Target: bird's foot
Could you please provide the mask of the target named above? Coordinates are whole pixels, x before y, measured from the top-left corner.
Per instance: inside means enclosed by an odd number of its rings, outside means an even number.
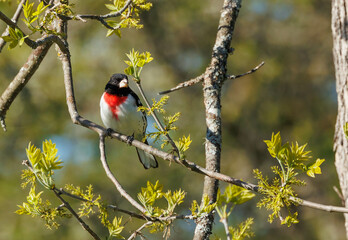
[[[127,141],[126,142],[128,145],[132,145],[131,144],[134,139],[134,137],[132,136],[127,136]]]
[[[106,132],[106,136],[111,136],[111,135],[113,131],[113,129],[109,128],[107,128]]]

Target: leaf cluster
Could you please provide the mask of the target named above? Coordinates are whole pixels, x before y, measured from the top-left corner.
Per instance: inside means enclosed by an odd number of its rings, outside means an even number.
[[[42,151],[30,143],[26,151],[27,156],[31,170],[35,177],[45,188],[50,189],[54,188],[54,179],[53,181],[54,170],[62,169],[62,162],[57,155],[58,151],[55,144],[50,140],[45,140],[42,145]],[[25,171],[23,176],[27,176],[29,179],[24,181],[31,181],[32,175]]]
[[[297,142],[289,144],[288,141],[283,145],[279,131],[277,134],[272,133],[271,140],[265,140],[269,152],[271,156],[277,160],[283,172],[283,176],[280,176],[283,184],[286,184],[288,180],[294,177],[300,172],[306,172],[309,177],[315,177],[315,174],[321,174],[321,170],[320,165],[326,160],[322,159],[317,159],[313,164],[313,161],[310,161],[311,157],[310,155],[311,151],[305,151],[307,144],[300,146]]]
[[[242,204],[250,200],[254,197],[255,197],[255,194],[248,190],[241,187],[235,185],[229,184],[226,188],[223,194],[222,195],[220,189],[218,190],[217,199],[217,204],[216,209],[218,214],[221,219],[227,219],[231,213],[235,205]],[[228,211],[227,212],[228,206],[230,206]]]
[[[125,63],[129,66],[123,71],[127,74],[133,76],[135,82],[140,83],[140,76],[143,66],[149,63],[153,60],[153,58],[149,52],[145,52],[141,53],[138,52],[133,49],[129,52],[130,53],[125,55],[130,59],[125,61]]]
[[[121,239],[125,239],[121,234],[124,228],[122,225],[122,217],[115,216],[111,222],[109,219],[109,214],[107,204],[103,202],[100,195],[96,195],[93,191],[92,185],[87,186],[85,190],[78,186],[75,186],[72,184],[65,185],[65,190],[74,195],[84,200],[80,204],[79,211],[78,213],[79,217],[89,217],[90,214],[94,214],[97,212],[93,209],[96,207],[98,211],[98,217],[103,225],[108,229],[109,233],[109,239],[113,237]]]
[[[140,22],[140,11],[147,11],[151,9],[152,5],[152,3],[150,3],[145,0],[133,0],[132,2],[126,10],[122,12],[122,13],[119,20],[118,21],[112,20],[107,20],[108,25],[112,27],[114,29],[108,29],[107,35],[105,36],[110,36],[114,34],[118,36],[119,37],[121,37],[121,33],[120,29],[125,28],[134,28],[139,29],[143,27],[143,26]],[[120,11],[124,7],[127,2],[127,0],[114,0],[112,4],[105,4],[106,7],[110,10],[110,14],[116,13]]]
[[[248,219],[241,223],[239,225],[237,228],[231,227],[231,226],[228,228],[230,233],[232,236],[232,240],[242,240],[248,238],[250,238],[254,236],[254,234],[251,229],[251,225],[253,224],[253,218],[248,218]]]
[[[16,47],[17,45],[22,46],[25,40],[26,37],[27,39],[27,36],[24,36],[24,35],[20,30],[16,28],[14,29],[10,27],[8,28],[9,32],[9,35],[7,36],[1,36],[5,42],[10,43],[8,47],[8,49],[12,49]]]
[[[200,206],[196,200],[193,200],[193,202],[192,202],[190,210],[191,210],[191,215],[195,218],[199,218],[207,215],[214,210],[217,205],[217,204],[215,201],[214,203],[210,201],[209,197],[206,195],[204,195],[201,205]]]
[[[18,205],[19,208],[16,212],[17,214],[22,215],[29,215],[33,217],[39,217],[45,221],[45,225],[50,229],[54,228],[58,228],[59,225],[56,220],[57,217],[66,217],[70,218],[71,214],[67,213],[67,212],[65,208],[61,208],[51,207],[51,203],[48,200],[44,201],[42,200],[41,196],[44,192],[42,191],[36,194],[35,186],[31,186],[29,194],[27,197],[27,202],[23,202],[22,205]]]
[[[182,203],[186,195],[184,191],[180,189],[172,192],[171,189],[163,193],[163,187],[158,181],[154,184],[148,181],[146,187],[142,188],[140,194],[139,192],[137,196],[140,202],[146,210],[146,215],[150,217],[160,217],[164,218],[174,216],[176,215],[175,208]],[[149,224],[150,232],[155,232],[162,231],[168,226],[172,223],[172,220],[165,220],[154,223],[150,225]],[[166,207],[163,208],[159,207],[158,200],[163,198],[166,200]]]
[[[278,218],[281,220],[281,224],[286,224],[290,226],[295,223],[299,223],[297,218],[298,214],[299,213],[291,211],[291,207],[295,204],[293,200],[296,196],[296,194],[293,189],[293,186],[302,186],[306,183],[296,178],[299,174],[304,173],[311,177],[315,177],[315,174],[321,174],[321,170],[320,165],[326,160],[322,159],[317,159],[315,162],[311,161],[310,151],[305,150],[307,144],[300,146],[297,142],[289,144],[288,141],[283,145],[279,131],[277,134],[272,133],[271,140],[265,140],[270,155],[277,160],[279,166],[272,166],[271,168],[276,177],[270,182],[267,176],[263,176],[261,172],[257,169],[254,170],[255,177],[258,181],[259,188],[264,197],[259,201],[257,205],[259,208],[264,207],[272,212],[269,216],[269,222],[273,222],[274,218]],[[283,219],[281,211],[284,207],[287,212],[287,216]]]

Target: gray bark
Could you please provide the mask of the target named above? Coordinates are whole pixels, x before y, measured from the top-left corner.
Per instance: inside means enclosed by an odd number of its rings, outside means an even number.
[[[205,145],[206,169],[216,172],[220,172],[221,142],[222,144],[221,129],[221,88],[226,78],[227,69],[226,68],[227,60],[228,56],[231,51],[230,46],[235,23],[241,6],[241,0],[225,0],[222,8],[217,35],[213,50],[211,62],[204,75],[203,90],[204,102],[206,114],[206,122],[207,128]],[[213,213],[211,213],[197,220],[197,225],[195,231],[194,240],[208,239],[211,234],[214,217]],[[211,203],[216,201],[218,186],[218,180],[206,176],[204,180],[203,197],[208,196]]]
[[[348,206],[348,141],[344,133],[343,128],[344,124],[348,121],[348,21],[348,4],[347,0],[332,0],[332,23],[333,45],[333,52],[336,76],[336,86],[338,105],[338,112],[335,129],[334,145],[335,157],[335,163],[345,206]],[[346,235],[348,240],[348,214],[345,214],[345,221]]]

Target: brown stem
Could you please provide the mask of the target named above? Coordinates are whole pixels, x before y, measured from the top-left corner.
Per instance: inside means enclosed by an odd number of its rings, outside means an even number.
[[[133,234],[127,239],[130,240],[135,239],[138,234],[140,234],[140,233],[143,229],[149,225],[150,225],[153,223],[150,221],[143,224],[143,225],[133,232]]]
[[[263,60],[261,63],[252,69],[247,72],[243,73],[244,74],[235,75],[231,75],[227,76],[226,80],[231,80],[235,79],[251,74],[255,72],[262,67],[265,63]]]
[[[53,191],[55,194],[61,201],[64,205],[69,211],[79,222],[82,227],[96,240],[100,240],[99,236],[83,221],[73,209],[68,202],[63,199],[60,195],[58,191],[55,189],[53,189]]]
[[[22,12],[22,7],[26,0],[21,0],[21,1],[18,5],[16,11],[11,20],[13,21],[11,22],[17,23],[20,16]],[[0,54],[3,48],[6,44],[6,43],[1,37],[0,40]],[[3,36],[7,36],[9,35],[9,31],[8,26],[5,31],[2,35]]]
[[[123,197],[127,199],[127,201],[141,212],[142,212],[144,215],[146,211],[144,207],[143,207],[126,192],[121,185],[117,180],[114,175],[111,171],[109,167],[106,159],[105,148],[105,136],[106,135],[102,134],[100,136],[99,146],[100,152],[100,159],[102,163],[104,169],[106,173],[108,178],[112,181],[116,188]]]
[[[151,107],[147,98],[144,92],[140,83],[136,83],[137,86],[141,94],[141,95],[145,102],[147,107],[150,109],[151,109]],[[155,120],[157,125],[163,133],[164,132],[165,132],[163,125],[162,125],[157,116],[155,112],[156,111],[151,111],[151,114],[154,119]],[[174,149],[178,155],[180,159],[180,154],[178,149],[176,145],[169,135],[169,134],[166,133],[165,135],[168,140]]]
[[[27,60],[27,61],[19,71],[15,77],[3,93],[0,98],[0,119],[2,127],[6,131],[5,119],[7,111],[16,97],[21,91],[37,70],[52,44],[50,42],[39,47],[32,51]]]

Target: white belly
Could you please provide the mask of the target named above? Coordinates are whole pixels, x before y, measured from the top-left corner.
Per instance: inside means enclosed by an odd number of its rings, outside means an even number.
[[[146,127],[146,123],[143,119],[143,112],[137,111],[137,107],[135,99],[129,95],[126,101],[119,105],[116,109],[117,119],[113,112],[104,100],[104,93],[100,102],[100,108],[101,118],[105,126],[119,132],[129,136],[134,134],[134,137],[138,140],[142,140],[144,134],[144,130]]]

